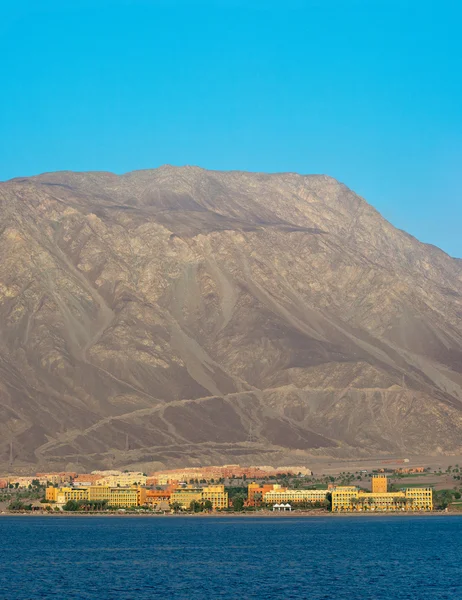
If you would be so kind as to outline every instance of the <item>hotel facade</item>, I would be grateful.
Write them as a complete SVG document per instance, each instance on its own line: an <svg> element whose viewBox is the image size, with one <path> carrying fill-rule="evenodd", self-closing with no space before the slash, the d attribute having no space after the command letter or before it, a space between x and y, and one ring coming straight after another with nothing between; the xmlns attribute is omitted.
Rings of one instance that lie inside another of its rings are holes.
<svg viewBox="0 0 462 600"><path fill-rule="evenodd" d="M399 511L412 512L433 511L433 492L430 487L418 488L408 488L395 492L388 492L388 482L386 476L376 476L372 478L372 491L368 492L360 491L357 487L351 486L338 486L332 490L332 512L364 512L368 511L377 512L395 512Z"/></svg>
<svg viewBox="0 0 462 600"><path fill-rule="evenodd" d="M408 488L394 492L388 491L388 480L385 474L373 475L371 486L371 492L362 491L356 486L338 486L332 485L327 489L305 490L285 488L277 484L260 485L256 483L249 483L248 490L247 506L256 506L262 504L278 505L290 503L294 505L322 503L331 498L333 512L364 512L368 511L387 512L405 511L410 512L433 510L433 493L431 487L419 488Z"/></svg>
<svg viewBox="0 0 462 600"><path fill-rule="evenodd" d="M273 503L277 504L286 503L293 503L297 504L304 503L321 503L325 501L327 496L328 490L326 489L302 490L298 489L291 489L283 487L275 483L272 490L268 491L261 496L264 503Z"/></svg>
<svg viewBox="0 0 462 600"><path fill-rule="evenodd" d="M172 493L170 497L170 504L177 503L184 509L189 509L191 502L197 502L202 503L206 501L210 501L214 510L219 509L227 508L229 504L228 494L225 490L224 485L210 485L212 486L198 487L189 486L176 488Z"/></svg>
<svg viewBox="0 0 462 600"><path fill-rule="evenodd" d="M79 487L75 488L71 487L64 487L58 488L49 486L46 490L46 500L55 502L59 505L65 505L69 500L94 502L97 501L106 501L109 506L119 508L125 508L137 506L142 506L146 504L146 489L140 486L134 487L113 487L96 485L98 486Z"/></svg>

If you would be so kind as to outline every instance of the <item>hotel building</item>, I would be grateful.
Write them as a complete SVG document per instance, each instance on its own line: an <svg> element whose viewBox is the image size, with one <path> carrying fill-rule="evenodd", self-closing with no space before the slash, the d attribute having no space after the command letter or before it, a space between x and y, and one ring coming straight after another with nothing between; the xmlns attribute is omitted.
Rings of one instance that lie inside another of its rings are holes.
<svg viewBox="0 0 462 600"><path fill-rule="evenodd" d="M146 489L141 487L117 487L101 486L80 487L75 488L69 487L64 487L60 488L50 487L46 489L46 500L55 502L59 505L63 505L70 500L107 501L108 505L116 508L139 506L145 505L146 501Z"/></svg>
<svg viewBox="0 0 462 600"><path fill-rule="evenodd" d="M197 487L189 486L176 488L171 495L170 500L171 504L176 503L180 504L183 509L188 509L193 501L202 503L208 500L212 503L213 509L218 509L227 508L229 504L228 494L225 490L224 485L211 485L213 486L201 487Z"/></svg>
<svg viewBox="0 0 462 600"><path fill-rule="evenodd" d="M332 492L332 512L363 512L368 511L385 512L408 511L406 512L425 511L429 511L433 510L433 496L432 489L428 487L422 488L407 488L403 490L395 492L387 492L387 476L377 476L372 479L372 492L364 492L355 487L337 486Z"/></svg>
<svg viewBox="0 0 462 600"><path fill-rule="evenodd" d="M262 499L264 503L272 503L276 504L287 503L313 503L325 501L328 491L327 489L315 490L302 490L285 488L275 483L272 490L263 493Z"/></svg>
<svg viewBox="0 0 462 600"><path fill-rule="evenodd" d="M147 478L146 475L141 472L121 472L119 471L107 472L101 471L103 472L93 472L92 474L98 475L101 477L96 481L96 485L115 487L119 486L121 487L137 485L146 485Z"/></svg>

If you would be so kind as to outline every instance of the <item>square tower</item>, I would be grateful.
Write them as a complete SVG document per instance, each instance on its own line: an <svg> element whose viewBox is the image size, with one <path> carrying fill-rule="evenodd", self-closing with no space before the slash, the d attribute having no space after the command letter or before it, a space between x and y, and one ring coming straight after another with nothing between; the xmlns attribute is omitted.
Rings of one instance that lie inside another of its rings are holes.
<svg viewBox="0 0 462 600"><path fill-rule="evenodd" d="M381 475L373 475L372 480L372 493L386 493L387 491L387 476L385 475L379 474Z"/></svg>

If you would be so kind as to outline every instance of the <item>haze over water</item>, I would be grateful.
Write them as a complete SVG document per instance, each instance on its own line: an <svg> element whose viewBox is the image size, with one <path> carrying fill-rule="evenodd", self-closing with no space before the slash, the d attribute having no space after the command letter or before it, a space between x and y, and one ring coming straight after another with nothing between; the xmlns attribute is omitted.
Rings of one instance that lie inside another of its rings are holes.
<svg viewBox="0 0 462 600"><path fill-rule="evenodd" d="M145 600L155 598L182 599L225 598L272 598L347 599L354 597L364 600L393 599L462 599L462 574L459 545L462 533L462 517L361 517L336 518L252 518L227 518L175 517L171 518L65 517L9 517L0 519L0 597L10 600L29 600L33 598Z"/></svg>

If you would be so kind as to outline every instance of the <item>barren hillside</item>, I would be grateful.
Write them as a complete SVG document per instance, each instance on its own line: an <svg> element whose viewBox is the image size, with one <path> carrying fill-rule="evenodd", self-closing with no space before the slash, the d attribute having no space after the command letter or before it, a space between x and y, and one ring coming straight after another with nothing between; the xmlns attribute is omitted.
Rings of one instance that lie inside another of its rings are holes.
<svg viewBox="0 0 462 600"><path fill-rule="evenodd" d="M7 467L12 453L13 468L29 465L51 468L159 464L168 465L228 462L276 464L307 461L313 455L343 456L402 453L460 453L462 449L462 262L394 228L360 197L330 177L207 171L193 167L167 167L125 174L60 172L0 183L0 465Z"/></svg>

